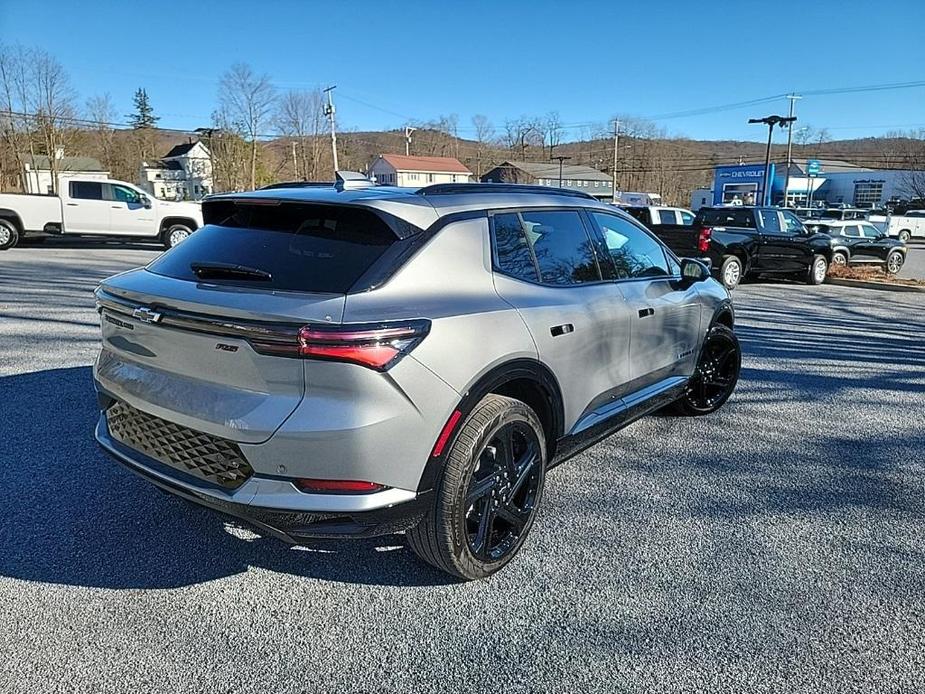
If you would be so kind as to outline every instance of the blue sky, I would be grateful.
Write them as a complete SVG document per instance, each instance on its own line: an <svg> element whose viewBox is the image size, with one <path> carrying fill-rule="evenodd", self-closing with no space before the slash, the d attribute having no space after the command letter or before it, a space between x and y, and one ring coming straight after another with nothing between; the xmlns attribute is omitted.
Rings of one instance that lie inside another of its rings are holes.
<svg viewBox="0 0 925 694"><path fill-rule="evenodd" d="M238 60L272 76L281 89L337 84L338 114L342 127L359 130L398 127L409 119L428 120L442 114L458 113L463 136L471 136L471 115L483 112L499 128L505 119L556 111L577 137L579 123L604 122L617 113L651 118L674 134L710 139L763 139L763 128L744 124L748 117L786 112L786 99L687 117L664 117L679 112L758 99L784 93L925 80L925 44L907 32L925 25L924 0L868 2L823 0L792 2L586 2L577 0L509 2L308 2L248 1L169 3L23 1L1 0L0 33L4 40L47 49L63 63L82 99L108 91L121 115L130 111L132 92L145 86L164 127L191 128L208 125L221 73ZM828 128L834 139L875 135L897 129L925 128L925 87L864 93L806 96L796 107L800 124Z"/></svg>

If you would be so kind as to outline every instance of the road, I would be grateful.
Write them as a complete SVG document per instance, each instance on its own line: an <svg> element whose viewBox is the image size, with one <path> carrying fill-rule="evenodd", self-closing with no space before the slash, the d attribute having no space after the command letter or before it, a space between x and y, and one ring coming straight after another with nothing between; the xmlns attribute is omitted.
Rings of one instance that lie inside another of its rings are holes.
<svg viewBox="0 0 925 694"><path fill-rule="evenodd" d="M400 536L367 541L319 542L298 551L225 523L221 518L163 494L98 453L91 434L97 416L90 375L98 334L91 290L101 277L144 262L155 253L145 249L17 248L0 255L0 458L4 484L0 546L0 693L64 692L553 691L893 692L920 690L925 677L925 426L925 295L768 283L749 283L734 293L745 360L740 387L724 410L703 419L648 417L551 472L539 522L517 561L488 581L460 585L415 560Z"/></svg>
<svg viewBox="0 0 925 694"><path fill-rule="evenodd" d="M905 264L898 275L898 277L910 279L920 279L925 280L925 244L921 241L917 240L907 244L908 251Z"/></svg>

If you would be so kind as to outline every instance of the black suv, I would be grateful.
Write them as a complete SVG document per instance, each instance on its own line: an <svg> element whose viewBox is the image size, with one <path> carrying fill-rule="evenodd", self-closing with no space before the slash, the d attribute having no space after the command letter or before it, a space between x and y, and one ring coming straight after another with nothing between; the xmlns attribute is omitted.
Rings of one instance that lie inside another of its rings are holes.
<svg viewBox="0 0 925 694"><path fill-rule="evenodd" d="M773 207L733 207L700 208L692 225L651 225L652 231L673 251L680 256L705 258L711 262L714 273L729 290L735 288L744 276L761 274L799 277L811 285L823 283L833 256L833 240L829 235L812 231L792 212Z"/></svg>

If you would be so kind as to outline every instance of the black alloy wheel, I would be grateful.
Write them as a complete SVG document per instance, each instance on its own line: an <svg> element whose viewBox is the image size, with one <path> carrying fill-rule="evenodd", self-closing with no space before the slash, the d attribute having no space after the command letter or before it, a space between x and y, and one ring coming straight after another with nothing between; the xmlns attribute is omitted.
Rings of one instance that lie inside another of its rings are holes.
<svg viewBox="0 0 925 694"><path fill-rule="evenodd" d="M695 372L689 382L686 393L675 405L675 410L679 410L682 414L697 416L711 413L717 410L728 400L735 388L739 377L741 366L741 349L735 333L729 327L717 325L710 329L705 339Z"/></svg>
<svg viewBox="0 0 925 694"><path fill-rule="evenodd" d="M523 422L515 421L504 425L494 433L479 455L477 464L471 476L462 510L468 549L476 559L486 562L498 562L519 545L522 534L530 525L537 508L542 472L542 462L539 443L535 432Z"/></svg>

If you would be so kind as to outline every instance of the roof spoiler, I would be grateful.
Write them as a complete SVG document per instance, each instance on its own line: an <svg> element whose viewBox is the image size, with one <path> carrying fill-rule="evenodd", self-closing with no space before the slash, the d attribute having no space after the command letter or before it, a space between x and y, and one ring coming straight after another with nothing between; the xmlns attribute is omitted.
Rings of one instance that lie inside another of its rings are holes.
<svg viewBox="0 0 925 694"><path fill-rule="evenodd" d="M375 183L362 173L343 170L335 172L336 180L334 186L336 190L341 191L351 189L359 189L363 188L374 187Z"/></svg>

